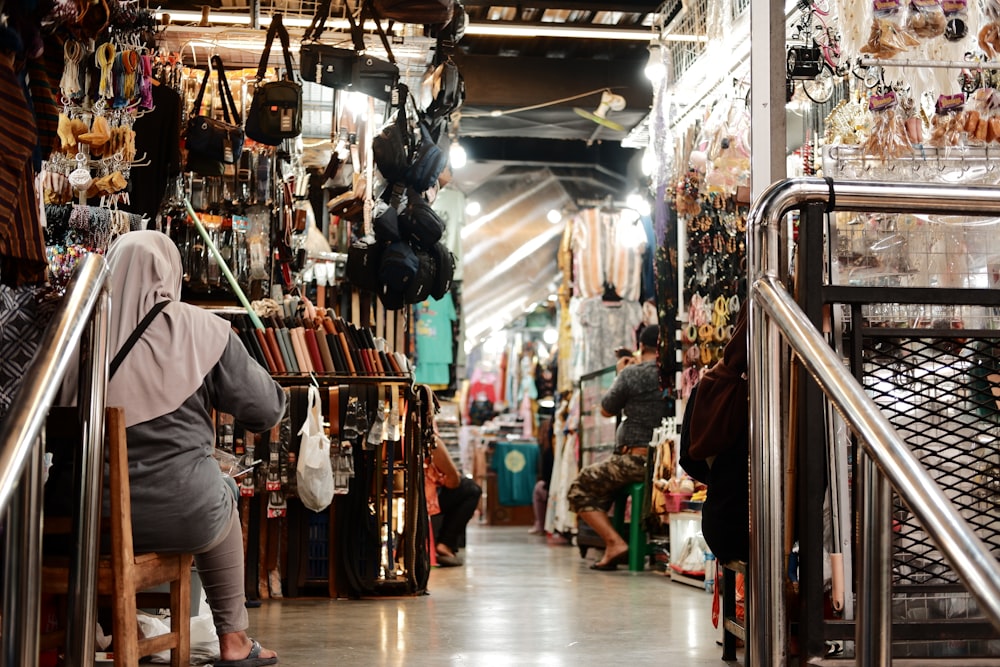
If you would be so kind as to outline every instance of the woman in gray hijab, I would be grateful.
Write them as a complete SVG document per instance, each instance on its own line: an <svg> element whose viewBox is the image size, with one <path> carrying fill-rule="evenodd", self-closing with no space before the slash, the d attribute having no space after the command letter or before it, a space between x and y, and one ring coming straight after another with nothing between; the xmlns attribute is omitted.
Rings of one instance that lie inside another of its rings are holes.
<svg viewBox="0 0 1000 667"><path fill-rule="evenodd" d="M243 542L236 501L213 456L215 437L212 410L228 413L249 430L260 433L274 426L284 416L284 391L248 353L225 320L198 307L179 301L182 277L180 254L168 236L154 231L127 232L112 244L107 257L111 271L112 303L109 352L115 356L156 305L165 302L113 372L108 385L108 405L123 406L127 430L135 550L192 553L209 602L220 641L221 660L215 665L249 667L277 664L277 656L247 636L248 619L245 606Z"/></svg>

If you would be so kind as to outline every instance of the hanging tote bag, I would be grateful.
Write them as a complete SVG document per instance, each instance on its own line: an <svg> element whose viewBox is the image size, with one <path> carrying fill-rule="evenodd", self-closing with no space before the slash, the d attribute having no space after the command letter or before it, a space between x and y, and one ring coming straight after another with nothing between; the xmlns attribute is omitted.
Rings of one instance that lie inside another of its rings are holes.
<svg viewBox="0 0 1000 667"><path fill-rule="evenodd" d="M211 66L205 73L186 128L185 145L188 152L189 169L205 175L220 175L222 171L221 164L232 164L238 161L242 153L244 138L241 118L237 110L226 78L222 59L218 55L211 58ZM224 121L219 121L209 115L201 115L201 108L205 90L213 68L217 72L219 93L223 112Z"/></svg>
<svg viewBox="0 0 1000 667"><path fill-rule="evenodd" d="M248 137L259 143L272 146L280 144L282 140L299 136L302 130L302 91L301 84L295 80L295 71L290 53L289 37L280 13L274 16L267 34L265 47L261 57L257 74L258 82L262 81L265 74L272 44L276 34L280 38L285 64L285 72L282 80L269 82L258 87L255 91L247 117L245 132Z"/></svg>
<svg viewBox="0 0 1000 667"><path fill-rule="evenodd" d="M300 50L300 73L302 79L340 90L355 91L389 102L399 78L399 71L388 40L379 20L373 17L380 38L388 56L388 61L373 57L365 53L363 26L369 5L363 5L359 23L355 21L350 5L345 2L354 49L345 49L319 43L330 8L330 0L323 0L317 7L311 23L304 33Z"/></svg>
<svg viewBox="0 0 1000 667"><path fill-rule="evenodd" d="M309 386L307 416L299 432L301 438L296 471L298 493L303 505L316 512L322 511L330 505L334 494L334 480L330 454L330 442L323 428L319 389L315 386Z"/></svg>

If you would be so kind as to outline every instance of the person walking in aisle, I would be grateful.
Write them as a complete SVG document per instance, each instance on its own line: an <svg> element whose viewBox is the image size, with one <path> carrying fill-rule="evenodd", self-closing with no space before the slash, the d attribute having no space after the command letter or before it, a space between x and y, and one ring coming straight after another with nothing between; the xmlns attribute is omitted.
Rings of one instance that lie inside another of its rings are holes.
<svg viewBox="0 0 1000 667"><path fill-rule="evenodd" d="M182 271L180 254L171 240L159 231L138 231L125 234L113 243L108 253L112 299L109 352L117 355L140 325L148 324L111 374L106 403L125 408L131 489L133 534L136 551L193 553L220 641L221 660L215 662L216 667L254 667L277 664L277 655L247 636L248 617L245 605L243 541L235 497L212 455L215 441L213 410L228 413L249 430L261 433L279 422L285 411L285 394L279 385L252 359L226 320L198 307L180 302Z"/></svg>
<svg viewBox="0 0 1000 667"><path fill-rule="evenodd" d="M601 414L606 417L623 415L616 431L616 450L609 459L589 465L582 469L568 491L568 498L571 509L603 538L605 549L602 559L592 564L591 570L616 570L617 565L628 561L628 545L611 524L608 512L617 491L628 484L646 481L646 462L648 447L654 431L668 414L667 403L662 399L657 366L657 345L659 330L658 325L649 325L639 333L640 355L638 361L632 355L620 359L616 366L618 375L601 401Z"/></svg>

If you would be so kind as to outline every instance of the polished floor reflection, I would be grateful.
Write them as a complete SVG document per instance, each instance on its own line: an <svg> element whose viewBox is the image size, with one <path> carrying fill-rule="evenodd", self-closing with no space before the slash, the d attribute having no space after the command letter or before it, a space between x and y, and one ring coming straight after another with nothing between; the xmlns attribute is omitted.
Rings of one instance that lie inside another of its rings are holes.
<svg viewBox="0 0 1000 667"><path fill-rule="evenodd" d="M251 612L251 633L280 654L281 665L299 667L312 665L359 666L557 666L664 665L675 667L724 665L716 640L721 636L711 623L711 595L648 570L642 573L593 571L587 568L600 553L593 549L584 560L576 547L549 545L544 537L529 536L526 527L491 527L470 524L464 567L437 568L432 572L427 596L370 600L274 600Z"/></svg>

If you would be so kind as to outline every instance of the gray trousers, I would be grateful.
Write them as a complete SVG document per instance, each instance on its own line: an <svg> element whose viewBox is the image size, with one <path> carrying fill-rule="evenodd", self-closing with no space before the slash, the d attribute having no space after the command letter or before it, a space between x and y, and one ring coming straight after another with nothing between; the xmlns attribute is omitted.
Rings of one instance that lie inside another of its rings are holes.
<svg viewBox="0 0 1000 667"><path fill-rule="evenodd" d="M218 540L201 553L195 554L194 559L210 607L212 611L215 628L218 635L246 630L249 624L245 604L243 543L240 519L234 502L228 527Z"/></svg>

